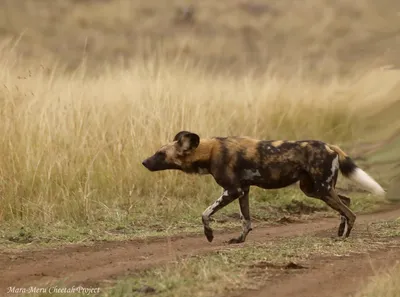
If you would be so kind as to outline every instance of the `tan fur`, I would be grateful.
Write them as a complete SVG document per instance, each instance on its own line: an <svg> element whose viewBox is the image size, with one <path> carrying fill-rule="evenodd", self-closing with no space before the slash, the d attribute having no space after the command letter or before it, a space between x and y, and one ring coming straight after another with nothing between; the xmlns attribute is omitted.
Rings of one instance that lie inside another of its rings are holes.
<svg viewBox="0 0 400 297"><path fill-rule="evenodd" d="M342 149L335 145L333 145L329 144L328 146L339 155L339 159L342 160L346 159L348 156Z"/></svg>
<svg viewBox="0 0 400 297"><path fill-rule="evenodd" d="M230 179L234 178L233 166L236 164L237 156L237 151L239 144L235 142L229 142L226 147L228 151L228 158L229 162L226 167L227 167L226 174Z"/></svg>
<svg viewBox="0 0 400 297"><path fill-rule="evenodd" d="M334 154L336 152L334 151L327 145L325 145L325 149L331 154Z"/></svg>
<svg viewBox="0 0 400 297"><path fill-rule="evenodd" d="M211 156L217 142L213 139L202 139L199 145L195 150L193 154L191 154L184 158L184 162L187 163L192 163L196 161L204 160L208 160Z"/></svg>
<svg viewBox="0 0 400 297"><path fill-rule="evenodd" d="M167 159L170 162L176 163L176 164L180 165L182 164L181 160L177 158L177 156L176 143L171 143L166 145L160 148L160 151L164 151L166 153Z"/></svg>
<svg viewBox="0 0 400 297"><path fill-rule="evenodd" d="M278 140L271 143L271 145L275 147L278 147L284 143L284 141L280 140Z"/></svg>
<svg viewBox="0 0 400 297"><path fill-rule="evenodd" d="M209 156L213 159L217 156L218 156L221 150L221 143L219 142L215 142L212 147L211 156Z"/></svg>
<svg viewBox="0 0 400 297"><path fill-rule="evenodd" d="M308 142L301 142L300 146L302 147L306 147L308 144Z"/></svg>
<svg viewBox="0 0 400 297"><path fill-rule="evenodd" d="M245 152L244 157L250 160L259 161L259 155L257 149L257 145L259 141L251 138L245 137L244 138L239 140L241 141L239 142L241 146L246 148Z"/></svg>

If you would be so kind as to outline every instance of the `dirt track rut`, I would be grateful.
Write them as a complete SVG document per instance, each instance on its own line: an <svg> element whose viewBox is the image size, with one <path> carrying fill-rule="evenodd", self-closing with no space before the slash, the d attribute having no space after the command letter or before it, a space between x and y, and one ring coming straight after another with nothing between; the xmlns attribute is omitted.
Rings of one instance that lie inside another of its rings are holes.
<svg viewBox="0 0 400 297"><path fill-rule="evenodd" d="M90 246L78 245L33 251L0 252L0 266L2 270L0 281L0 292L4 292L8 286L26 286L37 285L49 281L64 280L68 283L93 284L101 281L123 276L134 271L168 262L182 256L196 255L211 252L226 247L226 241L232 237L237 236L240 230L233 232L215 232L215 240L209 244L203 235L191 236L174 236L169 238L100 243ZM248 237L248 241L267 242L282 237L286 237L304 234L309 234L337 227L338 218L325 218L320 220L303 223L293 223L289 225L256 227ZM391 219L400 217L400 208L370 214L358 215L356 226L363 223L384 219ZM234 245L238 248L242 245Z"/></svg>
<svg viewBox="0 0 400 297"><path fill-rule="evenodd" d="M246 291L239 297L267 297L271 296L282 297L344 297L351 296L359 291L368 281L369 277L375 276L386 269L391 268L396 261L399 261L399 256L400 246L383 249L365 254L358 254L350 256L316 258L306 265L308 269L300 272L290 273L276 277L269 281L258 291Z"/></svg>

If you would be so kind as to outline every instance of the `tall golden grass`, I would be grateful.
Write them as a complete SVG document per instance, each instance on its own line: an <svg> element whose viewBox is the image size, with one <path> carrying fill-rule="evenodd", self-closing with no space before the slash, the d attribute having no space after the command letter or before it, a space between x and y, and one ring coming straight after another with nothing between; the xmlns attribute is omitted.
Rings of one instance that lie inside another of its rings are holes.
<svg viewBox="0 0 400 297"><path fill-rule="evenodd" d="M203 137L221 135L245 135L268 139L283 139L319 138L330 142L343 143L365 140L381 128L379 122L370 123L369 118L396 100L400 77L400 72L396 70L373 69L345 80L337 77L323 84L314 82L299 72L286 79L278 78L271 71L260 75L235 76L214 74L180 60L174 62L157 59L146 63L137 61L127 70L107 68L95 78L86 77L84 68L68 75L58 70L19 62L11 53L2 51L0 62L0 194L0 221L16 220L43 223L50 223L60 220L79 222L99 220L111 216L117 218L134 211L136 221L143 217L173 216L178 208L189 209L206 206L220 190L209 177L188 176L177 172L149 173L140 162L182 129L194 131Z"/></svg>

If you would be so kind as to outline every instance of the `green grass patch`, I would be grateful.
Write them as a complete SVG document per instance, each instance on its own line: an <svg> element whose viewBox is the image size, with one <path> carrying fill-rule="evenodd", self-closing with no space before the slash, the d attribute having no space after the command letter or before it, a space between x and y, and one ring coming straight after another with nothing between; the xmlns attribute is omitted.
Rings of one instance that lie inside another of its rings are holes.
<svg viewBox="0 0 400 297"><path fill-rule="evenodd" d="M0 231L0 246L6 248L31 248L37 246L51 246L69 243L82 243L89 244L94 241L105 240L123 240L153 236L161 236L185 233L189 234L202 233L203 229L201 221L201 214L207 206L220 196L220 191L214 190L212 195L204 197L201 201L196 201L191 205L183 200L173 200L174 205L161 203L151 216L141 211L140 207L133 209L129 213L118 210L110 211L108 216L101 216L95 221L77 224L71 221L59 221L53 224L46 225L20 222L16 223L5 222ZM285 189L268 191L257 188L251 190L250 208L253 222L257 223L278 224L281 218L290 217L304 220L321 216L336 216L335 212L328 208L323 201L307 197L296 187L290 187ZM213 218L212 227L216 230L225 230L231 228L240 229L239 208L238 202L235 201L215 214ZM377 198L367 193L351 193L352 203L352 209L356 212L372 211L379 207Z"/></svg>

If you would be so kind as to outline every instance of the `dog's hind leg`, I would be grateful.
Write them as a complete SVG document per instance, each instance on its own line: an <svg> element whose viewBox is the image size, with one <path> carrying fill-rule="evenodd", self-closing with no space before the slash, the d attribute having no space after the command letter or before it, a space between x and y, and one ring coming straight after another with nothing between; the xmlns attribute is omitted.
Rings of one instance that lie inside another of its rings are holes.
<svg viewBox="0 0 400 297"><path fill-rule="evenodd" d="M252 229L251 222L249 204L249 188L245 188L244 190L243 188L244 194L239 198L240 212L240 216L242 224L242 228L243 228L241 235L237 238L233 238L229 240L228 244L240 243L245 241L248 234Z"/></svg>
<svg viewBox="0 0 400 297"><path fill-rule="evenodd" d="M341 215L341 222L338 229L338 235L339 237L343 236L346 226L347 221L345 217L346 216ZM349 208L350 208L351 200L349 197L339 194L338 195L339 197L342 202Z"/></svg>
<svg viewBox="0 0 400 297"><path fill-rule="evenodd" d="M338 229L338 235L339 237L343 236L343 234L346 228L346 225L347 221L345 216L341 215L341 222ZM351 200L350 198L344 195L338 194L338 196L343 203L349 208L350 208ZM336 171L333 176L331 183L332 188L335 188L337 181L338 175L338 171Z"/></svg>
<svg viewBox="0 0 400 297"><path fill-rule="evenodd" d="M354 225L356 218L356 216L345 204L333 188L331 188L328 195L324 196L323 201L329 205L332 208L340 213L345 220L345 221L344 225L343 223L340 224L338 234L339 236L348 237ZM340 229L343 228L343 230ZM347 229L346 231L344 230Z"/></svg>
<svg viewBox="0 0 400 297"><path fill-rule="evenodd" d="M345 216L341 215L341 222L338 229L338 235L339 237L343 236L343 234L346 228L346 223L347 221ZM349 208L350 208L351 200L349 197L339 194L338 195L338 196L343 203ZM334 172L333 173L331 183L332 188L335 188L336 186L337 181L338 177L338 173L339 173L337 169L330 169L336 171Z"/></svg>
<svg viewBox="0 0 400 297"><path fill-rule="evenodd" d="M320 186L317 190L316 184L308 173L303 172L300 178L300 189L309 197L315 198L323 200L326 204L335 210L338 211L341 216L341 222L338 229L338 236L340 237L344 235L346 227L347 227L345 236L348 237L353 226L355 219L355 215L349 208L350 202L350 198L343 195L338 195L332 187L329 191L326 187Z"/></svg>

